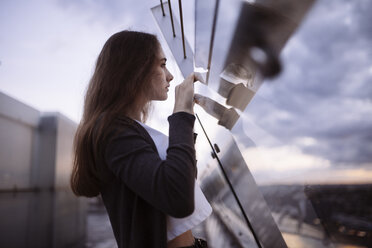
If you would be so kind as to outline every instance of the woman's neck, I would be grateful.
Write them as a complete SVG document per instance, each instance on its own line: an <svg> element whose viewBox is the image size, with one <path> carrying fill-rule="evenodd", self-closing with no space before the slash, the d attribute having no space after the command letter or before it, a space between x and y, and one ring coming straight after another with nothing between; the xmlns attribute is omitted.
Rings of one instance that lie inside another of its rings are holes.
<svg viewBox="0 0 372 248"><path fill-rule="evenodd" d="M142 122L142 112L144 108L146 105L146 101L145 101L141 103L143 104L138 104L138 103L133 106L126 114L129 117L138 121ZM142 107L137 107L140 106Z"/></svg>
<svg viewBox="0 0 372 248"><path fill-rule="evenodd" d="M126 115L132 119L134 119L141 122L141 112L137 112L133 113L134 112L130 113L126 113L128 114Z"/></svg>
<svg viewBox="0 0 372 248"><path fill-rule="evenodd" d="M144 108L133 107L125 114L132 119L134 119L141 122L142 116L142 109Z"/></svg>

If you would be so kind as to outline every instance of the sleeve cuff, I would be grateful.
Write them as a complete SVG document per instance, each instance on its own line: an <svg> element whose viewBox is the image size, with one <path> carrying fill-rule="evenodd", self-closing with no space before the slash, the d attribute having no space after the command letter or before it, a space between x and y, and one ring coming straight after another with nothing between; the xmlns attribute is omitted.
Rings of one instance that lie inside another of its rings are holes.
<svg viewBox="0 0 372 248"><path fill-rule="evenodd" d="M190 114L191 113L184 112L180 111L182 112L178 112L174 113L168 117L168 122L172 122L173 119L181 119L192 122L193 125L195 120L196 119L194 115Z"/></svg>
<svg viewBox="0 0 372 248"><path fill-rule="evenodd" d="M173 114L168 117L169 127L169 141L170 143L177 142L182 142L186 141L187 143L194 144L193 129L195 120L195 116L189 113L185 112L178 112Z"/></svg>

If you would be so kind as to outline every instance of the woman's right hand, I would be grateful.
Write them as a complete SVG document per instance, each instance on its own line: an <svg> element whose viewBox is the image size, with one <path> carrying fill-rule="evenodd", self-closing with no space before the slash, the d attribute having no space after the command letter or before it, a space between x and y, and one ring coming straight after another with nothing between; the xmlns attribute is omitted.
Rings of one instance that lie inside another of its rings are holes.
<svg viewBox="0 0 372 248"><path fill-rule="evenodd" d="M175 103L173 113L180 112L186 112L192 114L194 114L194 109L193 111L194 103L194 82L197 81L201 81L202 79L198 73L191 73L182 83L176 86L175 91Z"/></svg>

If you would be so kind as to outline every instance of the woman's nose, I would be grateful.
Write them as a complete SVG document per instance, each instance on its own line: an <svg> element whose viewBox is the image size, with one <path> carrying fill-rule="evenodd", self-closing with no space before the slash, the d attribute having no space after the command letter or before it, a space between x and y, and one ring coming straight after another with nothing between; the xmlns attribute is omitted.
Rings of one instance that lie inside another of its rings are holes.
<svg viewBox="0 0 372 248"><path fill-rule="evenodd" d="M173 76L168 70L167 78L167 82L169 82L173 80Z"/></svg>

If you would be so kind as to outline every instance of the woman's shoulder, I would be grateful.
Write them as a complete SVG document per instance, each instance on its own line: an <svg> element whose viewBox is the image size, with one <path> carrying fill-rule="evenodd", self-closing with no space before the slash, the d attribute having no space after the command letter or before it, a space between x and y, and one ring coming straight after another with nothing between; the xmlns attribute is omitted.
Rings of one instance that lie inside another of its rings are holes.
<svg viewBox="0 0 372 248"><path fill-rule="evenodd" d="M136 126L137 122L131 118L127 116L123 115L119 115L121 116L116 116L115 119L114 119L117 124L127 125L132 126Z"/></svg>
<svg viewBox="0 0 372 248"><path fill-rule="evenodd" d="M113 124L113 130L112 134L115 136L128 136L136 135L140 136L147 141L152 144L153 142L151 137L145 127L143 126L135 120L129 117L125 116L117 116L114 121Z"/></svg>
<svg viewBox="0 0 372 248"><path fill-rule="evenodd" d="M110 116L106 114L108 113L102 112L96 120L94 125L94 129L96 132L99 130L105 134L109 136L122 132L135 131L139 131L140 126L139 128L138 126L134 120L128 117L123 115L117 116Z"/></svg>
<svg viewBox="0 0 372 248"><path fill-rule="evenodd" d="M132 118L125 116L118 116L114 119L113 124L113 128L116 129L117 129L123 132L136 132L142 134L146 131L144 127Z"/></svg>

